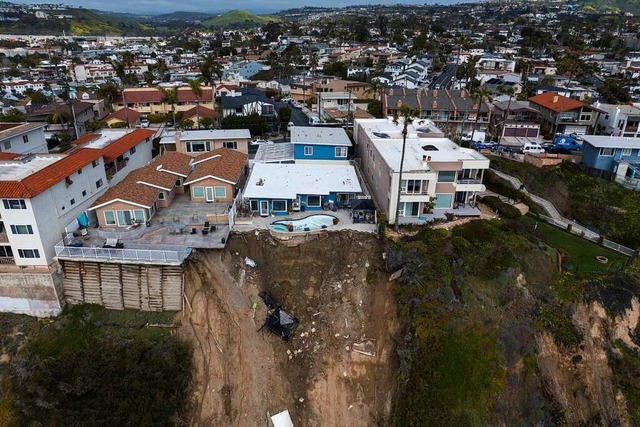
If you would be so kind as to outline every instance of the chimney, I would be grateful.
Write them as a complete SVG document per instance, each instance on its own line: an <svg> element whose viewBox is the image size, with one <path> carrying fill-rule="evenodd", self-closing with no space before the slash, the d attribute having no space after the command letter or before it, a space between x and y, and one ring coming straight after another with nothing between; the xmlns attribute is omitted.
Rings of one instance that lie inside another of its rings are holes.
<svg viewBox="0 0 640 427"><path fill-rule="evenodd" d="M433 97L438 97L438 92L439 91L435 90L433 92Z"/></svg>
<svg viewBox="0 0 640 427"><path fill-rule="evenodd" d="M400 108L402 107L402 100L398 100L396 104L397 107Z"/></svg>
<svg viewBox="0 0 640 427"><path fill-rule="evenodd" d="M394 91L392 87L390 90L389 88L389 96L393 96L394 95Z"/></svg>
<svg viewBox="0 0 640 427"><path fill-rule="evenodd" d="M466 94L465 90L461 90L460 92L460 96L463 100L465 98Z"/></svg>
<svg viewBox="0 0 640 427"><path fill-rule="evenodd" d="M176 129L174 137L175 138L176 148L179 147L180 140L181 135L181 131Z"/></svg>
<svg viewBox="0 0 640 427"><path fill-rule="evenodd" d="M425 162L427 161L427 155L423 155L422 157L422 161Z"/></svg>
<svg viewBox="0 0 640 427"><path fill-rule="evenodd" d="M432 157L431 159L431 156L428 156L427 159L427 161L431 161Z"/></svg>
<svg viewBox="0 0 640 427"><path fill-rule="evenodd" d="M557 95L553 97L553 102L554 104L558 102L559 97Z"/></svg>
<svg viewBox="0 0 640 427"><path fill-rule="evenodd" d="M432 104L432 109L437 109L438 105L437 101L435 99Z"/></svg>

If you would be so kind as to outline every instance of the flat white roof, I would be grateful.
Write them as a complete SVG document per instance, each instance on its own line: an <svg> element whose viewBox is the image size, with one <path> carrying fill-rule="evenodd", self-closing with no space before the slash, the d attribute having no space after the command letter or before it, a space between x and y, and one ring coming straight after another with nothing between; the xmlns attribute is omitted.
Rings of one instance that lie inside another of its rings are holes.
<svg viewBox="0 0 640 427"><path fill-rule="evenodd" d="M121 138L127 134L133 131L133 129L111 129L100 131L100 135L95 139L81 145L84 148L101 149L106 147L113 142Z"/></svg>
<svg viewBox="0 0 640 427"><path fill-rule="evenodd" d="M331 192L358 193L362 192L354 167L350 165L329 165L295 164L255 163L250 175L243 195L247 198L295 199L298 194L327 195Z"/></svg>
<svg viewBox="0 0 640 427"><path fill-rule="evenodd" d="M219 129L215 130L198 130L182 131L180 134L180 140L201 140L214 139L237 138L243 138L250 139L251 135L249 129L232 129L226 130ZM174 138L175 133L171 132L162 136L170 136Z"/></svg>
<svg viewBox="0 0 640 427"><path fill-rule="evenodd" d="M640 149L640 138L621 137L609 136L582 135L584 141L597 148L615 148Z"/></svg>
<svg viewBox="0 0 640 427"><path fill-rule="evenodd" d="M27 156L21 160L0 161L0 181L19 181L32 174L52 164L65 157L64 155L35 155Z"/></svg>
<svg viewBox="0 0 640 427"><path fill-rule="evenodd" d="M291 142L294 144L298 144L302 143L314 145L331 145L352 147L352 145L350 140L344 129L339 127L335 128L323 127L301 126L295 126L291 128Z"/></svg>

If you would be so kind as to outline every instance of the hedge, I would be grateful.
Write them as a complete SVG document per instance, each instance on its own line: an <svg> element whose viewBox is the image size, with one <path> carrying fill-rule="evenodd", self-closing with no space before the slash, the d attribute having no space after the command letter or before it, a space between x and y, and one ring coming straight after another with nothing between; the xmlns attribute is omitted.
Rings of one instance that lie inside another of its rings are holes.
<svg viewBox="0 0 640 427"><path fill-rule="evenodd" d="M493 196L486 196L481 199L481 202L488 206L499 213L503 217L511 219L519 218L522 214L518 209L511 205L503 202L497 197Z"/></svg>

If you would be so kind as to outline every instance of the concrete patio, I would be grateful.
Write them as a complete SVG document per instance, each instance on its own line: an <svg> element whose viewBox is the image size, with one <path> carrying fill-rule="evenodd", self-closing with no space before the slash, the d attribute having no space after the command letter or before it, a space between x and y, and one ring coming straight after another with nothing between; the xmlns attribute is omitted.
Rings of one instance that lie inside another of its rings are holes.
<svg viewBox="0 0 640 427"><path fill-rule="evenodd" d="M478 217L481 215L481 211L476 207L467 206L463 208L451 209L435 209L433 213L420 215L416 217L412 216L399 218L399 225L422 225L431 222L435 220L446 219L447 214L451 214L457 217Z"/></svg>
<svg viewBox="0 0 640 427"><path fill-rule="evenodd" d="M377 224L355 223L351 217L351 211L347 209L339 209L336 211L323 210L317 211L295 212L290 215L285 216L265 217L255 216L248 218L237 217L232 231L243 232L255 230L262 230L269 229L269 225L275 221L293 219L300 219L316 214L336 216L339 220L338 225L329 226L326 231L351 230L374 233L377 232Z"/></svg>

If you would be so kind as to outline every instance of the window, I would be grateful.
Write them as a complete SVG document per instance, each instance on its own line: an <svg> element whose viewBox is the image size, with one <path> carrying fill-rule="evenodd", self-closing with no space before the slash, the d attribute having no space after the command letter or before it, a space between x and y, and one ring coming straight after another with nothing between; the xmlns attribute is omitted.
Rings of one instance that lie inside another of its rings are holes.
<svg viewBox="0 0 640 427"><path fill-rule="evenodd" d="M71 199L70 202L71 205L74 205L75 203L75 199Z"/></svg>
<svg viewBox="0 0 640 427"><path fill-rule="evenodd" d="M622 151L622 155L625 156L631 156L632 152L632 149L623 149Z"/></svg>
<svg viewBox="0 0 640 427"><path fill-rule="evenodd" d="M202 141L200 142L187 142L186 144L186 148L187 152L206 152L210 151L210 142L208 141Z"/></svg>
<svg viewBox="0 0 640 427"><path fill-rule="evenodd" d="M304 146L304 154L305 156L309 156L313 155L313 147L311 146Z"/></svg>
<svg viewBox="0 0 640 427"><path fill-rule="evenodd" d="M83 171L82 168L78 170L77 173L78 175L82 174Z"/></svg>
<svg viewBox="0 0 640 427"><path fill-rule="evenodd" d="M160 192L158 195L158 200L165 200L165 196L164 192Z"/></svg>
<svg viewBox="0 0 640 427"><path fill-rule="evenodd" d="M217 198L226 198L226 187L224 187L216 186L215 188L214 186L215 196Z"/></svg>
<svg viewBox="0 0 640 427"><path fill-rule="evenodd" d="M26 209L26 204L24 200L22 199L5 199L4 198L3 203L5 209Z"/></svg>
<svg viewBox="0 0 640 427"><path fill-rule="evenodd" d="M612 148L601 148L600 151L600 155L603 156L613 156L614 154L614 149Z"/></svg>
<svg viewBox="0 0 640 427"><path fill-rule="evenodd" d="M0 246L0 257L5 258L13 257L13 254L11 246Z"/></svg>
<svg viewBox="0 0 640 427"><path fill-rule="evenodd" d="M12 146L10 141L5 141L4 144L4 149L6 150L10 150Z"/></svg>
<svg viewBox="0 0 640 427"><path fill-rule="evenodd" d="M87 193L85 189L84 191L83 189L82 194L83 197L86 196Z"/></svg>
<svg viewBox="0 0 640 427"><path fill-rule="evenodd" d="M132 223L132 218L131 211L127 210L123 211L122 210L118 210L117 212L116 210L118 225L120 226L124 226L131 225Z"/></svg>
<svg viewBox="0 0 640 427"><path fill-rule="evenodd" d="M440 171L438 174L438 182L453 182L455 181L456 173L455 171Z"/></svg>
<svg viewBox="0 0 640 427"><path fill-rule="evenodd" d="M347 147L335 147L335 157L347 157L348 150Z"/></svg>
<svg viewBox="0 0 640 427"><path fill-rule="evenodd" d="M286 212L287 208L287 204L286 200L274 200L272 203L272 207L273 211L280 212Z"/></svg>
<svg viewBox="0 0 640 427"><path fill-rule="evenodd" d="M129 150L129 154L132 155L136 152L136 148L135 146L133 147Z"/></svg>
<svg viewBox="0 0 640 427"><path fill-rule="evenodd" d="M223 147L226 148L233 149L237 149L237 142L235 141L227 141L223 142Z"/></svg>
<svg viewBox="0 0 640 427"><path fill-rule="evenodd" d="M13 234L33 234L33 230L31 225L11 225L11 230Z"/></svg>
<svg viewBox="0 0 640 427"><path fill-rule="evenodd" d="M40 258L39 250L35 249L19 249L18 251L19 257L24 258Z"/></svg>
<svg viewBox="0 0 640 427"><path fill-rule="evenodd" d="M24 143L28 143L29 141L28 135L23 135L23 137L22 138Z"/></svg>
<svg viewBox="0 0 640 427"><path fill-rule="evenodd" d="M102 179L98 179L100 180L96 181L96 188L100 188L103 184L103 180Z"/></svg>
<svg viewBox="0 0 640 427"><path fill-rule="evenodd" d="M580 117L580 121L590 121L592 116L589 112L588 114L581 114Z"/></svg>
<svg viewBox="0 0 640 427"><path fill-rule="evenodd" d="M204 187L200 186L195 186L197 187L193 187L192 192L193 197L196 198L204 198L205 194L204 193Z"/></svg>
<svg viewBox="0 0 640 427"><path fill-rule="evenodd" d="M258 211L258 201L256 200L250 200L250 210L253 211Z"/></svg>
<svg viewBox="0 0 640 427"><path fill-rule="evenodd" d="M114 211L110 210L106 211L104 211L104 213L105 223L108 225L115 225L116 223L115 215Z"/></svg>
<svg viewBox="0 0 640 427"><path fill-rule="evenodd" d="M145 215L143 210L134 210L134 218L136 221L137 222L144 222L145 220Z"/></svg>
<svg viewBox="0 0 640 427"><path fill-rule="evenodd" d="M98 166L99 165L99 161L97 160L93 160L92 163L92 167L94 168Z"/></svg>
<svg viewBox="0 0 640 427"><path fill-rule="evenodd" d="M177 179L175 182L175 186L181 186L182 184L181 179Z"/></svg>
<svg viewBox="0 0 640 427"><path fill-rule="evenodd" d="M452 207L452 204L453 194L436 194L435 204L434 208L444 208L448 209Z"/></svg>
<svg viewBox="0 0 640 427"><path fill-rule="evenodd" d="M307 206L310 207L320 207L321 205L321 196L313 195L309 195L307 199Z"/></svg>
<svg viewBox="0 0 640 427"><path fill-rule="evenodd" d="M401 185L401 193L412 194L420 194L421 192L421 180L402 180Z"/></svg>

